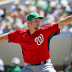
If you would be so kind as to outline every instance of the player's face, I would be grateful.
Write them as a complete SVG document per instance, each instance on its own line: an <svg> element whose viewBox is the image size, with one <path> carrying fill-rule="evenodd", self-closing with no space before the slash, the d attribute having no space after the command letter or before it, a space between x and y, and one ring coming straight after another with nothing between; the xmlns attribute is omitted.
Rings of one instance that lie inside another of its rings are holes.
<svg viewBox="0 0 72 72"><path fill-rule="evenodd" d="M31 22L32 27L36 30L38 30L40 26L40 18L35 18L37 19L32 19Z"/></svg>

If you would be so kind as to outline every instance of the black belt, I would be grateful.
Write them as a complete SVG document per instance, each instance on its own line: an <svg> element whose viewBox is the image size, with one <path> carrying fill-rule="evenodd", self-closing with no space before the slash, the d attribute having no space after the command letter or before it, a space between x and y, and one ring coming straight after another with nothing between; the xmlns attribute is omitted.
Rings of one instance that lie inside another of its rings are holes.
<svg viewBox="0 0 72 72"><path fill-rule="evenodd" d="M33 65L40 65L46 63L46 61L41 62L36 64L30 64Z"/></svg>

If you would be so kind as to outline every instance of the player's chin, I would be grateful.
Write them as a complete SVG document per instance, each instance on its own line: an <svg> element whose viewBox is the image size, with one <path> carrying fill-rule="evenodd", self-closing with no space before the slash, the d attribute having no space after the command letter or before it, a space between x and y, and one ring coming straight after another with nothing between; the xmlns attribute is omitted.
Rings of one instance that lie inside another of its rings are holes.
<svg viewBox="0 0 72 72"><path fill-rule="evenodd" d="M35 30L39 30L39 27L35 27Z"/></svg>

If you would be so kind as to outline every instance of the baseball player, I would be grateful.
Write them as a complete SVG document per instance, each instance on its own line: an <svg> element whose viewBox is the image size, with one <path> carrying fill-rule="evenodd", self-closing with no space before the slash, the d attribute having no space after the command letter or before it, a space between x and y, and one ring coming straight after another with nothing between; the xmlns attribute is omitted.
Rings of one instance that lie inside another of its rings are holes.
<svg viewBox="0 0 72 72"><path fill-rule="evenodd" d="M27 21L29 29L22 29L12 32L4 34L0 36L0 41L3 41L8 40L9 44L11 42L20 44L22 48L22 53L24 60L25 64L26 63L28 64L19 72L56 72L56 71L53 66L51 62L49 51L49 47L50 39L54 36L58 34L59 34L61 28L69 24L72 20L72 16L69 16L65 18L66 19L60 21L60 22L52 24L53 25L49 25L42 27L40 27L40 20L44 18L42 17L41 17L37 14L39 13L33 12L31 14L30 12L27 16Z"/></svg>

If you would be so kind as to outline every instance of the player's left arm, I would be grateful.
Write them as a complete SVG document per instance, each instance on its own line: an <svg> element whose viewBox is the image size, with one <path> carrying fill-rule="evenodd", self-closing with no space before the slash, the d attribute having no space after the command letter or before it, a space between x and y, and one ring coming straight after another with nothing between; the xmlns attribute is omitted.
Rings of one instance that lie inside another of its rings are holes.
<svg viewBox="0 0 72 72"><path fill-rule="evenodd" d="M59 21L58 25L59 29L67 25L72 22L72 15L70 16L69 16L60 21Z"/></svg>

